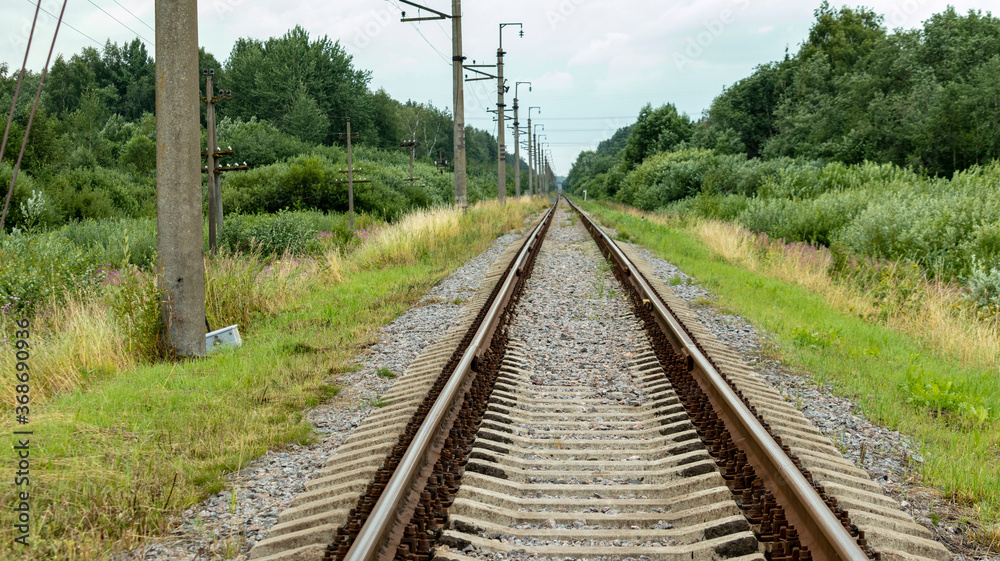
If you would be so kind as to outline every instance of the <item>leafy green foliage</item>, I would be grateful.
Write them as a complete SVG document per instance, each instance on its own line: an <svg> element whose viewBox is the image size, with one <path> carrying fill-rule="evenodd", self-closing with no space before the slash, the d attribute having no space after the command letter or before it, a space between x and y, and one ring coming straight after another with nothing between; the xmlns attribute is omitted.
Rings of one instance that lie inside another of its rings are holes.
<svg viewBox="0 0 1000 561"><path fill-rule="evenodd" d="M5 263L0 269L0 302L6 305L12 303L15 309L26 310L44 302L60 301L68 290L81 290L95 282L94 275L96 268L92 254L88 251L59 236L53 235L38 236L19 233L0 237L0 262Z"/></svg>
<svg viewBox="0 0 1000 561"><path fill-rule="evenodd" d="M122 167L129 168L140 174L148 174L156 169L156 147L154 142L146 136L142 135L135 135L122 148L122 152L119 161Z"/></svg>
<svg viewBox="0 0 1000 561"><path fill-rule="evenodd" d="M906 377L899 385L900 390L906 397L906 402L914 406L930 410L935 417L943 416L974 427L980 427L994 414L979 396L971 395L952 379L937 375L915 366L910 366Z"/></svg>
<svg viewBox="0 0 1000 561"><path fill-rule="evenodd" d="M237 40L226 64L225 71L218 81L220 87L239 92L225 106L228 114L247 120L254 116L273 122L285 132L295 134L291 127L302 126L299 118L303 112L317 112L329 117L351 116L358 129L366 131L372 129L367 86L371 73L355 69L352 64L352 58L338 42L325 37L313 40L303 28L297 26L282 36L263 41L247 38ZM326 127L319 133L326 142L335 139L333 128Z"/></svg>
<svg viewBox="0 0 1000 561"><path fill-rule="evenodd" d="M309 223L297 219L294 213L286 212L279 212L273 215L231 215L225 219L220 238L222 244L237 252L257 251L270 256L279 256L286 252L295 254L302 253L318 244L317 233Z"/></svg>
<svg viewBox="0 0 1000 561"><path fill-rule="evenodd" d="M816 11L816 20L808 37L794 57L759 66L753 74L728 89L714 101L703 129L698 136L699 145L722 150L718 140L731 132L739 138L749 156L786 156L848 163L889 162L945 176L1000 155L1000 104L995 76L1000 69L1000 19L973 10L962 16L951 7L927 20L921 29L887 33L881 16L864 7L832 9L826 1Z"/></svg>
<svg viewBox="0 0 1000 561"><path fill-rule="evenodd" d="M974 257L972 261L972 267L967 282L969 289L967 296L977 307L989 310L995 313L1000 312L1000 270L996 267L986 268L982 263L978 263Z"/></svg>
<svg viewBox="0 0 1000 561"><path fill-rule="evenodd" d="M679 115L674 105L667 105L655 110L648 103L640 112L638 120L629 133L628 140L622 153L622 160L625 166L631 169L648 157L659 152L673 150L678 144L690 140L693 130L689 118L685 115Z"/></svg>

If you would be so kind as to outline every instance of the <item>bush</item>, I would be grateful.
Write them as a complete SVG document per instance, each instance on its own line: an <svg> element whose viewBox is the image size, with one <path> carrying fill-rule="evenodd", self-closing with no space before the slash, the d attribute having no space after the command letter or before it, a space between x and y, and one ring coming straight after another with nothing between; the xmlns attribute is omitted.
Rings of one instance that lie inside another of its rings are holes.
<svg viewBox="0 0 1000 561"><path fill-rule="evenodd" d="M968 290L967 298L978 307L996 313L1000 310L1000 269L993 267L988 268L974 258L970 275L967 280Z"/></svg>
<svg viewBox="0 0 1000 561"><path fill-rule="evenodd" d="M51 197L59 220L63 223L75 220L100 219L116 217L138 217L155 215L155 179L151 177L139 179L118 170L98 167L92 169L82 168L63 171L54 176L47 186L46 191Z"/></svg>
<svg viewBox="0 0 1000 561"><path fill-rule="evenodd" d="M223 207L226 211L244 214L271 213L284 209L346 212L348 208L348 185L341 183L333 185L333 181L346 179L346 175L338 172L346 167L346 162L335 162L317 149L316 153L297 156L285 162L257 168L239 174L228 174L223 181ZM354 167L361 170L355 177L369 179L369 183L354 183L355 211L376 215L388 220L396 219L414 207L421 208L452 201L452 177L439 174L435 167L420 163L415 166L416 182L406 181L408 169L386 165L383 161L374 162L355 159ZM474 183L469 181L469 197L472 202L479 192Z"/></svg>
<svg viewBox="0 0 1000 561"><path fill-rule="evenodd" d="M89 251L97 265L130 264L142 267L152 267L155 263L155 257L157 246L156 220L152 218L136 219L118 218L105 220L88 220L72 223L56 231L55 234L73 242L76 246Z"/></svg>
<svg viewBox="0 0 1000 561"><path fill-rule="evenodd" d="M318 244L317 231L307 220L302 220L293 212L283 211L273 215L232 215L225 218L220 238L220 244L235 252L258 251L267 256L277 256L287 252L295 254L304 253L317 250Z"/></svg>
<svg viewBox="0 0 1000 561"><path fill-rule="evenodd" d="M122 148L121 154L119 158L119 164L123 167L131 169L140 174L148 174L155 170L156 166L156 146L154 141L143 135L136 135L129 140Z"/></svg>
<svg viewBox="0 0 1000 561"><path fill-rule="evenodd" d="M234 151L234 158L247 162L253 168L274 164L313 150L315 145L300 140L289 134L280 131L269 123L252 118L248 121L225 117L218 122L217 130L220 146L226 147L231 146ZM337 160L343 151L336 148L329 148Z"/></svg>
<svg viewBox="0 0 1000 561"><path fill-rule="evenodd" d="M4 264L0 269L0 299L6 311L29 310L43 303L63 300L68 292L89 288L94 285L95 262L91 253L60 236L51 234L31 235L20 233L0 237L0 263Z"/></svg>

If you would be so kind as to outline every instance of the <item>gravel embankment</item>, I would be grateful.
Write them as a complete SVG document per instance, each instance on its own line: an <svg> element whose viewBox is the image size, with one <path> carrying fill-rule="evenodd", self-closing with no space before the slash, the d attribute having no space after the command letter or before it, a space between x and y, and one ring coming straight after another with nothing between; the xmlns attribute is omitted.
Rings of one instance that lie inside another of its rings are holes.
<svg viewBox="0 0 1000 561"><path fill-rule="evenodd" d="M727 499L730 494L720 475L715 481L694 476L714 471L715 463L703 449L700 457L687 446L674 457L672 450L688 431L693 442L697 438L684 413L672 413L648 392L648 371L636 370L633 358L651 352L645 332L595 243L568 207L558 211L541 250L510 327L511 348L504 363L517 368L506 370L507 384L498 387L490 401L506 410L484 422L478 436L489 444L498 436L509 441L476 461L493 467L488 471L475 466L463 478L451 529L472 539L459 553L467 558L513 561L549 559L647 559L701 540L702 532L687 529L692 523L673 512L681 496L720 490ZM735 516L744 521L734 503L728 509L712 504L721 518ZM482 496L490 491L506 495L510 504L483 501ZM733 534L733 541L752 536L727 529L719 532L720 539ZM664 437L662 426L671 426L676 432ZM476 474L502 474L493 480Z"/></svg>
<svg viewBox="0 0 1000 561"><path fill-rule="evenodd" d="M376 376L375 371L384 366L399 374L427 346L458 321L462 303L474 295L493 261L510 245L522 237L518 234L507 234L497 239L489 249L470 261L432 289L415 307L382 329L377 343L358 359L360 370L342 375L335 382L345 388L333 399L306 413L306 420L316 425L317 441L309 446L292 445L282 450L271 451L228 478L227 489L188 509L174 522L175 528L169 536L150 540L141 547L116 557L121 561L227 560L244 561L249 550L266 537L268 529L275 524L278 515L304 488L304 484L324 466L326 460L372 410L371 403L392 385L393 380Z"/></svg>
<svg viewBox="0 0 1000 561"><path fill-rule="evenodd" d="M996 560L1000 557L986 555L980 546L967 535L969 528L960 521L968 511L947 500L941 491L921 485L919 473L910 466L923 462L918 445L905 435L870 422L852 402L834 394L830 387L817 384L808 375L768 356L767 349L772 346L767 337L741 316L721 313L710 304L716 300L710 292L670 263L657 257L645 248L635 246L657 273L657 278L669 285L676 295L693 306L700 320L722 341L738 351L746 362L758 369L762 377L775 387L839 447L845 457L863 469L919 523L928 528L955 556L956 561L972 560ZM671 284L671 278L681 278L679 284ZM939 523L932 521L932 512Z"/></svg>

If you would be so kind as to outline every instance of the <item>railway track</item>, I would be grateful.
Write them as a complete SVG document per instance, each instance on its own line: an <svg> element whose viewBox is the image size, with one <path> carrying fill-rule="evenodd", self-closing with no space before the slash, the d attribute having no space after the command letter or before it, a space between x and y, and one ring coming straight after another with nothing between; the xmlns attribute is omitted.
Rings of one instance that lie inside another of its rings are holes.
<svg viewBox="0 0 1000 561"><path fill-rule="evenodd" d="M760 559L803 561L811 559L948 559L950 555L858 469L842 457L826 437L709 332L627 244L618 244L568 201L547 212L526 237L498 259L475 300L467 304L463 321L419 357L384 397L388 405L369 417L330 460L322 477L312 482L249 557L266 561L310 560L427 559L463 561L474 559Z"/></svg>

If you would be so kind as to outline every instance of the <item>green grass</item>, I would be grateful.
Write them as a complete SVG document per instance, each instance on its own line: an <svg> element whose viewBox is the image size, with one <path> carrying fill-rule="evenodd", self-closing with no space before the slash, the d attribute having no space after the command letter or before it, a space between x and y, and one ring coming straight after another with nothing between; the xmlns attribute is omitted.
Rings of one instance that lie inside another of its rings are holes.
<svg viewBox="0 0 1000 561"><path fill-rule="evenodd" d="M928 482L962 502L980 507L984 524L996 524L1000 517L1000 379L989 369L960 365L924 347L915 340L858 317L842 313L829 306L820 294L733 266L709 250L693 233L635 218L591 202L583 206L598 219L682 269L719 298L717 304L742 315L777 338L781 359L812 374L813 379L854 402L865 416L875 422L914 437L920 444L924 462L915 466ZM958 400L988 408L990 417L979 422L940 407L940 402L952 403Z"/></svg>
<svg viewBox="0 0 1000 561"><path fill-rule="evenodd" d="M410 263L353 270L337 284L316 283L285 310L263 320L244 339L243 347L223 350L205 359L141 366L95 382L72 393L60 394L32 410L32 547L0 547L0 559L104 560L110 551L136 546L141 538L166 532L168 517L225 488L225 474L236 471L267 450L312 440L312 426L303 420L302 411L336 395L339 374L357 369L352 359L375 339L378 329L409 309L433 286L512 227L521 225L523 216L540 208L540 204L502 211L470 211L436 251L424 251ZM10 523L0 527L0 540L11 545L14 535ZM0 491L0 504L13 504L13 486ZM4 473L13 474L12 453L0 460ZM379 408L387 403L376 399L370 404Z"/></svg>

